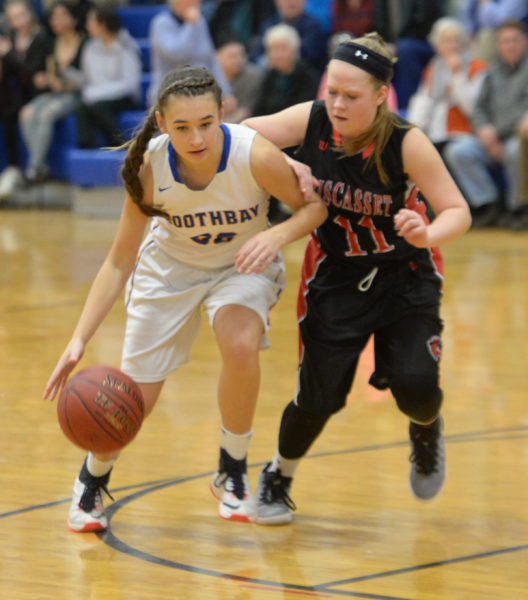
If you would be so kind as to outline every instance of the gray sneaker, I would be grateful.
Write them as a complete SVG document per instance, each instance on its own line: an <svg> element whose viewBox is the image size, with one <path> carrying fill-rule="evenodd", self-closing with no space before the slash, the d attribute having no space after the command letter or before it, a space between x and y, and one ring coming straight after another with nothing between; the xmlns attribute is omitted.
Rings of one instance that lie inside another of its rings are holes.
<svg viewBox="0 0 528 600"><path fill-rule="evenodd" d="M430 427L424 427L411 422L409 428L412 452L410 457L411 465L409 480L411 491L416 498L422 500L431 500L439 493L443 486L446 475L445 446L443 435L443 421L441 415Z"/></svg>
<svg viewBox="0 0 528 600"><path fill-rule="evenodd" d="M256 523L264 525L277 525L290 523L292 519L291 511L296 509L295 504L289 496L289 492L293 478L284 477L279 470L275 471L270 470L271 463L268 463L262 470L259 476L255 497L257 505L257 518Z"/></svg>

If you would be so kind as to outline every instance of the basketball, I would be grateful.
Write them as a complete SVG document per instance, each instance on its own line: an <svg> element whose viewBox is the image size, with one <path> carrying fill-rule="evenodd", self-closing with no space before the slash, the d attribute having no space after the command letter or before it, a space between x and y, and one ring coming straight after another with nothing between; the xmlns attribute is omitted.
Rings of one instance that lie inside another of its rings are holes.
<svg viewBox="0 0 528 600"><path fill-rule="evenodd" d="M83 449L97 453L104 453L118 451L132 441L140 429L144 415L143 397L139 386L129 377L116 368L103 365L96 365L80 370L67 381L60 394L57 406L58 420L63 431L69 440Z"/></svg>

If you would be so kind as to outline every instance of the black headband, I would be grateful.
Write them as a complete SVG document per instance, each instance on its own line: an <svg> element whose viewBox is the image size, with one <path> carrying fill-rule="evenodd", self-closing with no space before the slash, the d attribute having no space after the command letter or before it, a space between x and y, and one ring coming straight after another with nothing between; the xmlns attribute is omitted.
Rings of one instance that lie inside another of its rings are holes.
<svg viewBox="0 0 528 600"><path fill-rule="evenodd" d="M364 46L351 42L344 42L339 45L333 55L332 59L342 60L360 68L372 75L383 82L389 82L393 75L393 66L391 60L384 56Z"/></svg>

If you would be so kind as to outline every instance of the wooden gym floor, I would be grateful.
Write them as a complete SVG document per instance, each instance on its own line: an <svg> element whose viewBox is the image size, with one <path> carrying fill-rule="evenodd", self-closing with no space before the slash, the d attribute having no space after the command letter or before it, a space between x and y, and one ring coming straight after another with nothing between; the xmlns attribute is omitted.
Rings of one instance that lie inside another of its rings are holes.
<svg viewBox="0 0 528 600"><path fill-rule="evenodd" d="M515 600L528 598L528 407L527 396L528 286L528 235L498 230L473 231L443 250L446 264L444 355L442 365L449 478L441 495L431 503L416 502L407 487L408 461L407 421L396 409L388 393L377 392L366 383L372 367L371 351L365 352L347 408L335 416L299 470L292 494L298 506L292 526L269 528L223 521L216 515L217 505L207 487L217 461L219 435L215 391L220 359L205 320L190 363L170 378L157 407L114 470L110 487L116 502L107 501L111 523L107 535L68 533L65 523L73 481L83 460L83 452L71 445L58 427L54 405L40 400L44 385L72 331L92 279L111 242L116 223L113 219L85 219L66 211L4 209L0 211L0 548L0 598L8 600L243 600L363 598L385 600ZM295 299L303 242L285 249L290 285L272 314L271 348L262 353L262 385L249 460L253 487L260 467L273 454L281 410L294 392L297 349ZM81 365L106 363L118 366L124 319L124 307L118 302L88 348Z"/></svg>

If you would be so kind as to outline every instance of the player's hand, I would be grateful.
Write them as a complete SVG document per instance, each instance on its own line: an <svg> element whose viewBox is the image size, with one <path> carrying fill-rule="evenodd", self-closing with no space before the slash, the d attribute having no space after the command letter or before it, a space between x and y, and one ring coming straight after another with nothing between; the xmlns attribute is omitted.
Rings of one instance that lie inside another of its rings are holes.
<svg viewBox="0 0 528 600"><path fill-rule="evenodd" d="M83 356L85 344L80 340L72 339L61 357L48 381L43 394L43 399L48 399L52 401L65 384L71 372Z"/></svg>
<svg viewBox="0 0 528 600"><path fill-rule="evenodd" d="M271 228L267 230L259 233L245 243L235 256L235 267L239 273L262 273L273 261L277 255L281 247L282 243L280 237Z"/></svg>
<svg viewBox="0 0 528 600"><path fill-rule="evenodd" d="M401 209L394 217L394 224L399 236L403 237L406 241L416 247L421 248L429 247L428 230L427 225L420 214L410 209Z"/></svg>
<svg viewBox="0 0 528 600"><path fill-rule="evenodd" d="M283 154L288 164L289 164L298 180L300 190L306 201L310 200L314 187L314 183L317 183L313 176L309 166L293 159L283 152Z"/></svg>

